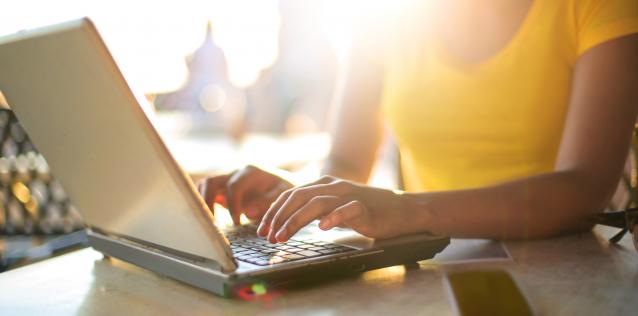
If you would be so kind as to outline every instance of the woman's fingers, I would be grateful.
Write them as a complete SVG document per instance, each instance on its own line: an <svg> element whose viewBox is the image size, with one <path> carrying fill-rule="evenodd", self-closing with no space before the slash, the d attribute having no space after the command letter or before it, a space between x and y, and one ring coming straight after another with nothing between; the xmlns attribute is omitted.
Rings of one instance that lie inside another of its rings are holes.
<svg viewBox="0 0 638 316"><path fill-rule="evenodd" d="M214 204L218 203L225 207L229 212L233 220L234 224L240 224L240 217L241 213L245 213L248 218L253 220L261 218L274 199L282 192L291 187L291 184L277 176L269 173L253 166L248 166L230 174L212 177L199 182L197 186L200 193L211 210L214 208Z"/></svg>
<svg viewBox="0 0 638 316"><path fill-rule="evenodd" d="M225 194L225 187L222 191L221 189L220 191L216 198L214 202L222 206L226 209L228 209L228 206Z"/></svg>
<svg viewBox="0 0 638 316"><path fill-rule="evenodd" d="M273 201L285 191L289 188L289 184L285 182L279 182L278 184L271 188L266 192L262 194L256 196L250 197L246 200L244 200L244 211L246 215L249 219L254 220L261 219L264 215Z"/></svg>
<svg viewBox="0 0 638 316"><path fill-rule="evenodd" d="M293 235L303 227L321 216L333 210L344 202L341 198L334 196L315 196L311 200L289 217L281 227L276 232L274 236L277 242L285 242Z"/></svg>
<svg viewBox="0 0 638 316"><path fill-rule="evenodd" d="M353 200L337 208L329 214L319 221L319 228L323 230L328 230L333 228L338 225L344 224L362 217L368 212L364 204L357 200Z"/></svg>
<svg viewBox="0 0 638 316"><path fill-rule="evenodd" d="M260 220L262 216L269 206L269 205L272 200L267 197L268 196L258 195L243 201L243 211L247 218L253 220Z"/></svg>
<svg viewBox="0 0 638 316"><path fill-rule="evenodd" d="M305 185L290 189L286 189L280 192L279 193L277 199L273 202L265 213L259 226L257 230L257 234L262 237L264 237L269 233L272 220L276 213L283 205L288 199L293 192L299 189L319 184L324 184L334 180L334 177L325 176L314 182Z"/></svg>
<svg viewBox="0 0 638 316"><path fill-rule="evenodd" d="M268 216L269 212L273 215L271 211L275 211L281 208L283 204L287 201L290 195L294 192L300 189L305 188L316 185L323 184L328 184L334 180L334 178L330 176L324 176L318 180L304 185L293 188L288 189L278 196L278 197L275 201L270 207L265 217L264 218L272 219L272 216Z"/></svg>
<svg viewBox="0 0 638 316"><path fill-rule="evenodd" d="M247 191L253 188L255 182L257 182L258 178L248 174L248 167L234 173L230 178L226 184L226 198L228 205L228 209L234 224L239 226L240 220L240 216L243 209L243 201Z"/></svg>
<svg viewBox="0 0 638 316"><path fill-rule="evenodd" d="M262 221L267 223L270 220L268 239L272 241L276 239L274 235L288 219L293 214L307 203L313 198L317 196L343 196L347 195L348 189L348 183L341 181L324 184L319 184L298 188L293 190L288 194L286 199L278 210L271 206L265 217Z"/></svg>
<svg viewBox="0 0 638 316"><path fill-rule="evenodd" d="M241 212L247 212L244 204L253 200L259 201L268 193L269 189L279 186L286 186L287 182L276 176L253 166L247 166L233 175L229 180L226 186L226 192L228 204L228 208L234 223L239 224ZM261 210L257 213L249 215L254 218L261 216ZM252 211L258 210L253 207ZM265 206L262 210L265 210Z"/></svg>
<svg viewBox="0 0 638 316"><path fill-rule="evenodd" d="M224 194L226 184L231 175L222 175L205 179L199 182L197 186L200 193L211 211L214 211L214 203L218 202L220 195Z"/></svg>

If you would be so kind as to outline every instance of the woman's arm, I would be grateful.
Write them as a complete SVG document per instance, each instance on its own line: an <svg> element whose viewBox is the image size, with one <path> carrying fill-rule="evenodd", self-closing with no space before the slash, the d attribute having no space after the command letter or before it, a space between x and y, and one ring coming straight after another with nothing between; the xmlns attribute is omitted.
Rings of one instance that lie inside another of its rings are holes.
<svg viewBox="0 0 638 316"><path fill-rule="evenodd" d="M352 47L348 60L348 68L336 94L337 104L332 120L331 133L332 146L322 173L362 183L367 182L376 157L376 154L382 139L383 127L380 111L380 102L382 90L382 83L384 75L382 65L377 62L378 58L363 42L359 41Z"/></svg>
<svg viewBox="0 0 638 316"><path fill-rule="evenodd" d="M367 47L367 42L358 41L353 47L349 62L350 66L340 87L343 92L337 94L338 104L332 126L332 148L323 171L324 174L329 174L361 183L367 182L382 135L382 125L379 110L383 73L381 64L377 55L379 50ZM229 210L235 224L239 224L242 212L251 220L260 219L274 200L284 191L292 187L292 183L286 180L284 175L278 175L274 170L266 171L253 166L248 166L231 173L207 178L198 184L199 190L211 210L215 209L215 204L220 204Z"/></svg>
<svg viewBox="0 0 638 316"><path fill-rule="evenodd" d="M629 147L638 109L638 35L632 35L610 41L592 49L579 59L575 68L570 106L554 172L522 179L491 187L471 190L423 194L411 197L424 203L424 209L428 215L422 224L431 231L447 235L468 237L515 238L533 238L550 236L577 229L582 218L588 214L603 210L609 202L619 180Z"/></svg>
<svg viewBox="0 0 638 316"><path fill-rule="evenodd" d="M343 223L370 237L388 237L426 230L442 235L458 237L474 237L508 239L515 238L541 238L575 230L585 215L604 209L615 188L625 161L638 109L638 35L631 35L604 43L584 54L579 60L575 68L571 99L562 141L554 171L489 187L456 191L408 194L395 194L389 191L372 188L337 179L325 178L312 185L286 191L272 204L263 219L258 233L268 236L270 241L285 241L304 225L316 218L321 218L320 227L326 230Z"/></svg>

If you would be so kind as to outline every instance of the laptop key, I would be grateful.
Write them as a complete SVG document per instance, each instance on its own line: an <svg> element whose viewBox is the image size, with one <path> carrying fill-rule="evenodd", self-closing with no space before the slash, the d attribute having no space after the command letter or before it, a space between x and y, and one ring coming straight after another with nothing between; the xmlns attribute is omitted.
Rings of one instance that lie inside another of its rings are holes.
<svg viewBox="0 0 638 316"><path fill-rule="evenodd" d="M284 258L286 259L293 260L297 260L305 258L305 257L300 255L294 254L288 254L290 255L285 255Z"/></svg>
<svg viewBox="0 0 638 316"><path fill-rule="evenodd" d="M338 253L342 252L336 249L325 249L317 251L320 252L322 254L331 254Z"/></svg>
<svg viewBox="0 0 638 316"><path fill-rule="evenodd" d="M248 258L243 261L245 261L251 263L255 263L259 261L260 261L260 259L254 258Z"/></svg>
<svg viewBox="0 0 638 316"><path fill-rule="evenodd" d="M289 251L290 249L294 249L297 248L292 246L286 245L282 245L284 246L277 247L277 249Z"/></svg>
<svg viewBox="0 0 638 316"><path fill-rule="evenodd" d="M296 254L306 257L313 257L321 255L319 252L312 251L308 250L304 250L304 251L297 252Z"/></svg>
<svg viewBox="0 0 638 316"><path fill-rule="evenodd" d="M269 263L273 264L280 263L284 262L286 260L282 257L276 256L269 258Z"/></svg>
<svg viewBox="0 0 638 316"><path fill-rule="evenodd" d="M328 242L314 239L310 237L299 237L294 239L290 239L287 243L272 244L263 238L257 237L253 228L245 228L231 234L227 232L227 237L231 242L231 247L235 255L237 260L248 262L259 265L264 265L275 264L323 255L327 255L354 250L351 248Z"/></svg>

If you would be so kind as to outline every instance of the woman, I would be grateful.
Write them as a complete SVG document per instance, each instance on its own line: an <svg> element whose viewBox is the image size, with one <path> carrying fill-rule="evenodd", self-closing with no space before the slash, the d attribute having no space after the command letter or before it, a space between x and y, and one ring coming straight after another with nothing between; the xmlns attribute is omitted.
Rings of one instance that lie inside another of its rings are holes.
<svg viewBox="0 0 638 316"><path fill-rule="evenodd" d="M421 231L450 236L508 239L541 238L577 230L582 217L605 208L618 182L638 110L638 1L632 0L457 0L427 2L409 8L410 15L376 30L367 29L373 38L383 38L386 49L372 49L368 41L359 41L354 47L332 136L333 146L324 171L328 175L315 182L296 188L281 178L254 167L207 179L199 188L210 206L216 201L228 206L235 223L242 212L252 219L262 219L257 233L273 242L284 242L303 226L317 218L324 231L342 224L370 237L384 238ZM406 194L365 186L381 138L383 121L388 123L398 142L406 184Z"/></svg>

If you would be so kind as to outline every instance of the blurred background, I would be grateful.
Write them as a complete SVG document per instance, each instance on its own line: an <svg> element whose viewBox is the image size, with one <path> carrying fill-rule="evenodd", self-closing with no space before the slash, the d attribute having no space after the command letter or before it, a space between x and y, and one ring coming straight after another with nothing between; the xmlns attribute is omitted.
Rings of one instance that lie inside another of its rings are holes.
<svg viewBox="0 0 638 316"><path fill-rule="evenodd" d="M250 163L268 169L277 168L290 171L299 183L313 180L319 175L320 167L331 146L327 130L337 84L343 72L355 23L388 14L390 9L400 9L405 1L375 0L371 1L357 0L185 0L177 1L24 0L3 3L0 12L0 36L27 29L89 16L94 22L130 86L139 94L148 115L181 166L195 178L233 170ZM40 156L10 111L0 110L0 237L0 270L19 263L46 257L58 249L85 243L82 235L55 239L83 228L82 218L67 197L62 186L49 171L45 157ZM396 160L394 147L388 136L373 174L372 185L396 187ZM0 92L0 104L7 104ZM222 221L230 219L219 215Z"/></svg>
<svg viewBox="0 0 638 316"><path fill-rule="evenodd" d="M187 171L197 174L227 171L249 163L298 171L305 166L311 167L329 151L329 142L326 131L336 84L343 68L355 21L375 15L386 14L388 9L400 7L403 1L377 0L373 1L351 0L239 0L173 1L25 0L3 5L0 15L0 35L85 16L92 18L129 83L136 91L145 95L152 110L152 120L179 161Z"/></svg>

